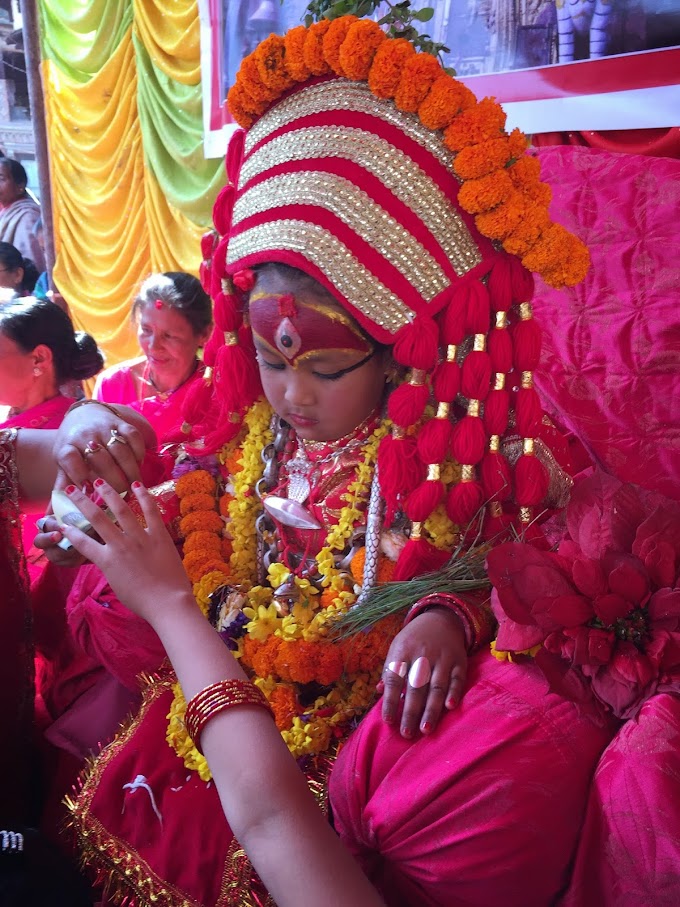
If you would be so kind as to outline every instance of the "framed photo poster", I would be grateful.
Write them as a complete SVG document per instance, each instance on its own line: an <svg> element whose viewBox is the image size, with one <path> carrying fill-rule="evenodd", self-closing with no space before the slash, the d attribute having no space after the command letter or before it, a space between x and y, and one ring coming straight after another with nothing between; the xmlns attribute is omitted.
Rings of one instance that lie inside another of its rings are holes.
<svg viewBox="0 0 680 907"><path fill-rule="evenodd" d="M447 46L442 60L479 96L492 95L505 106L509 128L517 126L527 133L576 130L610 130L680 126L680 0L459 0L412 0L412 8L434 7L433 19L421 26L434 40ZM223 156L233 125L224 100L243 57L272 32L282 33L303 21L308 0L199 0L206 157Z"/></svg>

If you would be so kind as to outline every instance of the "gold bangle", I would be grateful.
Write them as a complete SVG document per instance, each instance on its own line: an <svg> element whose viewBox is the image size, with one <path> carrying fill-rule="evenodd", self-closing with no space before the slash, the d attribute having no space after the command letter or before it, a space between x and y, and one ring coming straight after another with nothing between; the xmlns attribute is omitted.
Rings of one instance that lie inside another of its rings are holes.
<svg viewBox="0 0 680 907"><path fill-rule="evenodd" d="M95 404L104 407L119 419L126 421L117 409L113 406L103 401L91 399L82 399L71 405L66 412L65 416L67 416L73 411L82 406L86 405Z"/></svg>
<svg viewBox="0 0 680 907"><path fill-rule="evenodd" d="M270 707L263 693L251 682L237 679L219 681L206 687L194 696L187 705L184 720L185 727L189 736L201 754L200 738L206 724L213 718L224 710L238 706L245 705L257 706L265 709L271 713Z"/></svg>

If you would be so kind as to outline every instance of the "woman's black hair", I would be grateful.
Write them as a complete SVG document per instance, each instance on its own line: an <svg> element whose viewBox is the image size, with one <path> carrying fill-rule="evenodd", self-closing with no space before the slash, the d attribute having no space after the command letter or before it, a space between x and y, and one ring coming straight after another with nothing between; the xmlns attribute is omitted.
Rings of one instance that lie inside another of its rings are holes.
<svg viewBox="0 0 680 907"><path fill-rule="evenodd" d="M73 380L84 380L94 376L101 370L104 364L103 356L92 336L84 332L75 332L69 316L54 302L27 297L23 299L13 300L0 307L0 332L14 342L24 352L29 353L40 345L46 345L52 352L56 378L59 385Z"/></svg>
<svg viewBox="0 0 680 907"><path fill-rule="evenodd" d="M200 335L210 328L213 322L211 299L204 290L199 280L192 275L184 272L166 272L159 274L153 274L144 281L132 304L132 317L135 318L142 307L157 300L181 314L190 325L195 335Z"/></svg>
<svg viewBox="0 0 680 907"><path fill-rule="evenodd" d="M22 267L24 274L21 282L16 288L17 292L24 295L32 293L39 276L37 268L32 260L24 257L16 247L10 243L4 242L0 242L0 266L9 271L14 271Z"/></svg>
<svg viewBox="0 0 680 907"><path fill-rule="evenodd" d="M14 183L25 188L28 182L28 177L25 169L19 161L9 158L0 158L0 166L3 166L7 167Z"/></svg>

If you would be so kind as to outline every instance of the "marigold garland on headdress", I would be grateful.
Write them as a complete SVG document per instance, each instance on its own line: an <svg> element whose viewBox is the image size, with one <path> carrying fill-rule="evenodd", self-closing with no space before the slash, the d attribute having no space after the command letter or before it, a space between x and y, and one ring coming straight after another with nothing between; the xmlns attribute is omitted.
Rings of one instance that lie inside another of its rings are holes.
<svg viewBox="0 0 680 907"><path fill-rule="evenodd" d="M372 92L382 98L393 98L400 109L416 113L427 128L444 131L444 143L453 153L453 166L462 183L459 195L460 206L474 215L479 233L501 242L505 250L520 257L527 269L541 275L551 286L574 285L582 280L589 266L589 252L582 242L548 217L549 187L540 182L538 168L528 167L513 171L514 164L526 158L527 139L516 129L509 136L504 130L506 114L493 99L485 98L478 102L464 85L446 73L439 62L429 54L410 54L404 38L388 38L375 22L346 15L330 22L326 19L307 28L300 25L282 37L271 35L243 62L227 100L234 119L246 129L287 89L313 75L331 71L353 80L366 81ZM528 221L537 224L537 231L527 237L519 224Z"/></svg>

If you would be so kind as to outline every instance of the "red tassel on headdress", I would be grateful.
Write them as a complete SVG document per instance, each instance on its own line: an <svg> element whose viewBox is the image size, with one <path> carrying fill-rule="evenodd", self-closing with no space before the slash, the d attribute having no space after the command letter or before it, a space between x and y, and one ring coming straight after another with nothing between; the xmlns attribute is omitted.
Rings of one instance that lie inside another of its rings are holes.
<svg viewBox="0 0 680 907"><path fill-rule="evenodd" d="M489 274L487 284L491 306L494 311L509 311L513 302L513 272L509 255L504 255L497 260Z"/></svg>
<svg viewBox="0 0 680 907"><path fill-rule="evenodd" d="M439 464L443 462L449 450L453 432L453 426L447 416L441 418L437 417L427 422L421 429L418 435L417 442L418 455L424 464Z"/></svg>
<svg viewBox="0 0 680 907"><path fill-rule="evenodd" d="M405 509L406 514L411 522L424 522L441 502L445 493L444 484L439 480L432 480L428 479L413 490L406 500Z"/></svg>
<svg viewBox="0 0 680 907"><path fill-rule="evenodd" d="M407 581L419 575L437 571L448 561L450 554L446 551L435 548L431 543L420 537L410 539L403 548L397 561L393 577L393 581Z"/></svg>
<svg viewBox="0 0 680 907"><path fill-rule="evenodd" d="M509 393L503 389L492 390L485 403L483 422L488 435L503 435L508 427L509 404Z"/></svg>
<svg viewBox="0 0 680 907"><path fill-rule="evenodd" d="M490 390L491 368L491 361L488 353L478 350L473 350L467 354L462 366L461 383L462 394L469 399L485 400Z"/></svg>
<svg viewBox="0 0 680 907"><path fill-rule="evenodd" d="M440 318L442 341L446 344L460 344L465 336L467 295L459 290L455 290L452 295L450 300L441 313Z"/></svg>
<svg viewBox="0 0 680 907"><path fill-rule="evenodd" d="M519 505L525 507L535 506L541 503L546 496L549 485L549 475L547 470L535 455L524 455L520 457L515 466L515 497Z"/></svg>
<svg viewBox="0 0 680 907"><path fill-rule="evenodd" d="M489 451L482 461L480 469L480 477L486 501L503 501L508 499L512 492L512 475L510 467L506 459L497 451Z"/></svg>
<svg viewBox="0 0 680 907"><path fill-rule="evenodd" d="M388 399L388 416L395 425L404 428L408 428L420 419L427 404L429 393L428 385L422 384L413 384L409 382L401 385L394 390Z"/></svg>
<svg viewBox="0 0 680 907"><path fill-rule="evenodd" d="M487 344L487 350L491 360L492 371L506 373L511 370L513 363L513 349L511 337L507 328L496 328L490 332Z"/></svg>
<svg viewBox="0 0 680 907"><path fill-rule="evenodd" d="M393 355L396 361L408 367L431 372L437 363L438 355L439 332L437 325L429 316L419 316L411 323L403 326L396 334L393 349Z"/></svg>
<svg viewBox="0 0 680 907"><path fill-rule="evenodd" d="M435 399L439 401L453 401L460 390L460 367L456 361L443 361L437 367L434 373L432 382Z"/></svg>
<svg viewBox="0 0 680 907"><path fill-rule="evenodd" d="M224 237L228 236L231 226L235 194L234 186L228 184L221 189L216 199L213 210L213 222L218 233Z"/></svg>
<svg viewBox="0 0 680 907"><path fill-rule="evenodd" d="M517 393L515 401L516 425L518 433L523 437L535 437L539 432L543 416L543 410L537 393L533 387L521 387Z"/></svg>
<svg viewBox="0 0 680 907"><path fill-rule="evenodd" d="M480 417L466 415L454 428L451 447L454 458L461 464L477 464L484 455L486 444L486 435Z"/></svg>
<svg viewBox="0 0 680 907"><path fill-rule="evenodd" d="M479 280L473 280L465 287L466 297L466 334L487 334L490 327L490 303L488 289Z"/></svg>
<svg viewBox="0 0 680 907"><path fill-rule="evenodd" d="M510 273L512 299L513 303L519 304L530 301L533 297L535 286L534 276L521 262L516 256L513 255L508 257Z"/></svg>
<svg viewBox="0 0 680 907"><path fill-rule="evenodd" d="M384 522L386 526L391 525L395 513L400 507L403 500L419 483L423 465L418 461L416 441L414 437L399 438L389 434L379 443L378 460L380 487L386 506Z"/></svg>
<svg viewBox="0 0 680 907"><path fill-rule="evenodd" d="M541 329L534 319L530 317L519 321L512 327L512 336L514 365L517 371L533 371L538 367L541 349Z"/></svg>
<svg viewBox="0 0 680 907"><path fill-rule="evenodd" d="M459 526L466 526L482 508L484 503L484 492L480 482L473 481L462 481L451 488L447 496L446 507L447 514L452 521Z"/></svg>

